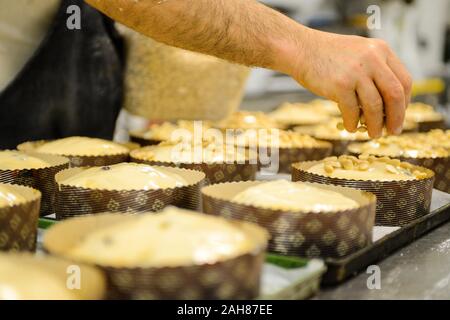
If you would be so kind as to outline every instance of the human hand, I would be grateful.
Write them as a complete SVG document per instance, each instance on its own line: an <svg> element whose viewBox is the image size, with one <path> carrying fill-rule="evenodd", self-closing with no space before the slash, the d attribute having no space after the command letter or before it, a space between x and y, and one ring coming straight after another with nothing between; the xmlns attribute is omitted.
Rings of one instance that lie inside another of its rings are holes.
<svg viewBox="0 0 450 320"><path fill-rule="evenodd" d="M302 40L298 43L301 47L297 54L295 65L290 73L298 82L315 93L337 102L342 113L346 130L353 132L357 130L362 108L369 134L373 138L381 137L384 125L390 134L400 134L402 130L406 108L410 99L412 80L411 76L398 58L384 41L354 36L339 35L308 29L302 29L304 33Z"/></svg>

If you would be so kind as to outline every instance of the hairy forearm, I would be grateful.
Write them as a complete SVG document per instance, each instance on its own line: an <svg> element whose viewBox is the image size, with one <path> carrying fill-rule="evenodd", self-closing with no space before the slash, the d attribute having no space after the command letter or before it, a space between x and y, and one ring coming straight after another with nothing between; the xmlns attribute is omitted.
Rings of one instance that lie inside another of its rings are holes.
<svg viewBox="0 0 450 320"><path fill-rule="evenodd" d="M370 137L380 137L384 124L390 133L398 134L402 128L406 105L409 101L411 89L411 77L399 59L385 43L379 40L332 34L313 30L303 26L283 15L253 0L84 0L112 18L133 29L166 44L217 56L231 61L251 66L266 67L286 73L294 77L297 81L316 94L338 102L343 115L345 127L350 131L355 131L360 120L361 108L366 120Z"/></svg>
<svg viewBox="0 0 450 320"><path fill-rule="evenodd" d="M230 61L247 65L265 67L292 74L296 63L301 60L302 48L310 30L285 16L253 0L139 0L85 0L90 4L114 19L131 28L156 40L170 45L219 57ZM292 52L296 52L299 58L292 60Z"/></svg>

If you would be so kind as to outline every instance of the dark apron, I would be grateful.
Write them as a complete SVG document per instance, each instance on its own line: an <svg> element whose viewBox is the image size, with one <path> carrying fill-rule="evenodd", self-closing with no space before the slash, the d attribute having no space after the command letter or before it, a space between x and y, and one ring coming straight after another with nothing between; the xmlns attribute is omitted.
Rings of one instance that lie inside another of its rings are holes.
<svg viewBox="0 0 450 320"><path fill-rule="evenodd" d="M121 56L121 42L114 29L112 22L80 0L62 0L62 4L45 39L34 55L18 75L0 95L0 149L15 148L18 143L31 140L52 139L75 135L90 136L108 139L112 138L116 119L122 103L123 60ZM65 25L69 16L66 12L68 5L77 4L81 9L81 30L69 30Z"/></svg>

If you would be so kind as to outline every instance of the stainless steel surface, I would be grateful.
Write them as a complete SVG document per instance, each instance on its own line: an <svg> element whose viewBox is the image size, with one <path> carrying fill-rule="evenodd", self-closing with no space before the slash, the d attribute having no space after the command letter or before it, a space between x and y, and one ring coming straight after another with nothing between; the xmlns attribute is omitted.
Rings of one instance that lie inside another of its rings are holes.
<svg viewBox="0 0 450 320"><path fill-rule="evenodd" d="M450 222L431 232L408 246L398 251L388 258L378 264L381 272L381 289L376 289L370 290L367 286L367 280L370 275L364 272L335 288L324 288L315 299L450 299Z"/></svg>
<svg viewBox="0 0 450 320"><path fill-rule="evenodd" d="M381 285L381 289L368 289L367 281L371 274L364 272L334 288L323 289L316 299L450 299L450 223L447 223L425 235L414 242L398 251L379 263ZM433 189L431 211L447 206L450 202L450 194Z"/></svg>

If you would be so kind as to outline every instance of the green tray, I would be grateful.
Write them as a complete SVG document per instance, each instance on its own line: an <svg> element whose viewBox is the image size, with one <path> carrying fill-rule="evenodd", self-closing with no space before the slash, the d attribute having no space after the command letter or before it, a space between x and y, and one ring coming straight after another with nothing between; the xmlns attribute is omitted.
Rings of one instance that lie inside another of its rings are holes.
<svg viewBox="0 0 450 320"><path fill-rule="evenodd" d="M49 228L57 222L56 220L49 218L40 218L38 224L39 229L41 229L45 230Z"/></svg>

